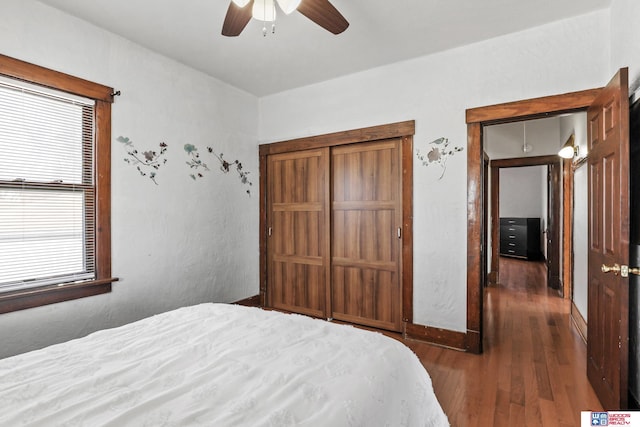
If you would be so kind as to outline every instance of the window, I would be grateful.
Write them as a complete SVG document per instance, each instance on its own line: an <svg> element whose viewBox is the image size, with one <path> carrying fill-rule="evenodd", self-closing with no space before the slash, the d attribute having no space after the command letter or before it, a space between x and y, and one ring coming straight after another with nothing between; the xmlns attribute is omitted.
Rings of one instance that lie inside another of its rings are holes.
<svg viewBox="0 0 640 427"><path fill-rule="evenodd" d="M110 108L113 92L110 88L0 55L0 313L108 292L111 288L110 247Z"/></svg>

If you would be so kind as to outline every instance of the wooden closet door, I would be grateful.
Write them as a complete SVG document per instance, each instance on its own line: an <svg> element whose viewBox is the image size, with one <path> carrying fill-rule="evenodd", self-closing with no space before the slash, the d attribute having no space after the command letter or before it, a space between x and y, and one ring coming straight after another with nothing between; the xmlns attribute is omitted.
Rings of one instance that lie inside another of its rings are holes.
<svg viewBox="0 0 640 427"><path fill-rule="evenodd" d="M312 150L272 155L268 157L268 220L267 257L268 305L274 308L297 312L319 317L327 317L327 291L329 238L328 181L328 165L329 149Z"/></svg>
<svg viewBox="0 0 640 427"><path fill-rule="evenodd" d="M401 257L402 192L401 179L401 140L386 140L381 142L356 144L336 147L332 149L332 273L332 318L391 330L400 331L402 327Z"/></svg>

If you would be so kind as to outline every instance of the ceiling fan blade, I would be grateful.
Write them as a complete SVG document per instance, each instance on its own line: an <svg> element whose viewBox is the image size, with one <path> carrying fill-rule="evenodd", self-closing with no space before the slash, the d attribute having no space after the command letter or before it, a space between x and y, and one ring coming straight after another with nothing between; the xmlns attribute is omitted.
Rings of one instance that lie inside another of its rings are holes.
<svg viewBox="0 0 640 427"><path fill-rule="evenodd" d="M349 24L347 20L343 16L328 0L302 0L297 10L309 19L334 34L340 34L348 28Z"/></svg>
<svg viewBox="0 0 640 427"><path fill-rule="evenodd" d="M252 9L254 0L250 0L244 7L240 7L231 0L222 29L222 35L230 37L238 36L243 30L251 19L252 17Z"/></svg>

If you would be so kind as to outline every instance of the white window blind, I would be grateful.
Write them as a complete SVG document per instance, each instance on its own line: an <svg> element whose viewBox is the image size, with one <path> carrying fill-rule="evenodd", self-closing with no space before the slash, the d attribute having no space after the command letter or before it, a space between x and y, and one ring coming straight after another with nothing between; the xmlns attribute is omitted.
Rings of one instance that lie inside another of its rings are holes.
<svg viewBox="0 0 640 427"><path fill-rule="evenodd" d="M66 94L8 80L0 80L0 292L33 287L73 282L95 278L95 189L93 179L94 101L70 96Z"/></svg>

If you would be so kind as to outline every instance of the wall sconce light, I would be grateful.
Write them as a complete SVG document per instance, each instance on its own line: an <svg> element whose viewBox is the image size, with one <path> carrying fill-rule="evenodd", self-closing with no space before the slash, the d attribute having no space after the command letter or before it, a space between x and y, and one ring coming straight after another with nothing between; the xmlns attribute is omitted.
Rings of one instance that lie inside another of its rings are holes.
<svg viewBox="0 0 640 427"><path fill-rule="evenodd" d="M575 136L573 133L562 147L558 153L559 156L566 159L570 159L578 156L579 152L579 146L575 145Z"/></svg>

